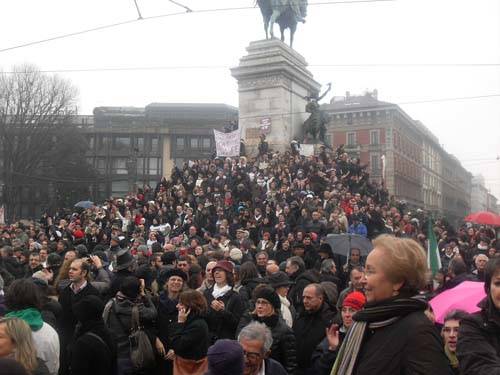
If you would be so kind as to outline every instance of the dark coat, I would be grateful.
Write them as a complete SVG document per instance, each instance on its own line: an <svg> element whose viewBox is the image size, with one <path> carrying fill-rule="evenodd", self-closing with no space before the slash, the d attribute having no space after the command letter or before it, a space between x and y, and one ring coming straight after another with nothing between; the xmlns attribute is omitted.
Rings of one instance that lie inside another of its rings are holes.
<svg viewBox="0 0 500 375"><path fill-rule="evenodd" d="M333 318L334 318L334 313L325 302L320 309L314 312L302 310L298 317L294 322L293 329L296 338L297 358L298 367L301 372L302 373L311 367L311 357L317 345L322 341L325 336L325 329L330 326Z"/></svg>
<svg viewBox="0 0 500 375"><path fill-rule="evenodd" d="M116 344L112 338L111 333L104 325L102 321L88 328L85 332L81 332L76 339L71 352L71 375L85 375L89 374L96 375L104 375L113 374L116 369ZM93 335L99 336L101 340L94 336Z"/></svg>
<svg viewBox="0 0 500 375"><path fill-rule="evenodd" d="M166 350L170 349L171 344L170 339L172 335L172 328L177 322L178 315L178 311L176 307L178 300L173 300L169 298L166 292L161 292L158 298L154 300L155 305L157 309L157 317L156 321L157 335L162 342L166 349Z"/></svg>
<svg viewBox="0 0 500 375"><path fill-rule="evenodd" d="M70 285L66 286L60 293L59 298L59 302L62 309L62 313L60 321L61 337L61 348L65 348L72 340L75 328L78 321L73 311L73 306L82 300L85 296L92 295L99 296L99 291L88 282L85 287L76 294L72 290Z"/></svg>
<svg viewBox="0 0 500 375"><path fill-rule="evenodd" d="M105 307L104 316L105 323L109 330L114 334L117 345L117 358L130 358L130 344L129 340L130 330L132 326L132 309L135 304L138 304L139 310L139 317L140 323L148 335L152 340L153 322L157 315L157 312L149 297L145 297L140 301L132 301L126 298L122 298L119 293L116 298L109 301Z"/></svg>
<svg viewBox="0 0 500 375"><path fill-rule="evenodd" d="M208 326L203 317L188 315L187 321L184 323L176 323L172 326L171 347L177 355L185 359L199 360L207 356L208 348L210 344L210 340Z"/></svg>
<svg viewBox="0 0 500 375"><path fill-rule="evenodd" d="M473 375L485 374L492 375L500 375L500 312L494 307L490 301L484 300L481 304L482 309L480 313L473 314L461 321L459 331L459 339L457 343L457 355L459 362L460 369L462 374Z"/></svg>
<svg viewBox="0 0 500 375"><path fill-rule="evenodd" d="M213 290L213 286L204 292L204 295L207 301L208 307L207 321L210 333L211 341L213 343L218 339L235 339L235 333L242 315L245 309L244 303L238 293L231 290L217 299L225 304L225 309L222 311L216 311L210 307L214 298L212 294Z"/></svg>
<svg viewBox="0 0 500 375"><path fill-rule="evenodd" d="M444 352L444 346L438 332L434 326L421 310L405 316L388 326L368 331L363 341L353 375L367 375L382 373L386 375L434 374L445 375L451 374L448 360Z"/></svg>
<svg viewBox="0 0 500 375"><path fill-rule="evenodd" d="M287 372L281 364L275 360L271 358L268 358L264 360L265 364L265 375L283 375L292 374L289 372Z"/></svg>
<svg viewBox="0 0 500 375"><path fill-rule="evenodd" d="M281 364L289 374L293 374L295 371L297 366L296 343L295 335L291 328L288 327L284 321L279 315L275 315L265 318L260 318L256 315L244 314L240 322L237 332L239 333L247 325L253 321L257 321L265 324L271 330L273 341L270 357Z"/></svg>

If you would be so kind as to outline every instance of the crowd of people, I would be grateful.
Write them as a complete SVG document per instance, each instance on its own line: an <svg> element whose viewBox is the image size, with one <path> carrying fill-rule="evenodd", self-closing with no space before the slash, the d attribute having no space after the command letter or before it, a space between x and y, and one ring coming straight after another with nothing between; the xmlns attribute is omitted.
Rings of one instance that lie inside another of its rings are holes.
<svg viewBox="0 0 500 375"><path fill-rule="evenodd" d="M155 188L146 187L127 197L114 197L88 208L68 208L44 214L38 222L18 222L0 227L0 374L100 375L181 374L281 375L334 374L500 374L500 245L491 227L467 225L455 229L442 218L430 224L438 240L443 268L431 278L427 265L425 246L430 216L390 197L384 185L373 182L359 159L350 159L343 149L329 150L323 147L317 156L301 156L295 148L285 153L272 152L263 139L256 158L245 157L190 161L159 182ZM441 326L434 322L428 298L470 280L483 282L487 296L479 313L470 315L460 311L449 311ZM374 249L366 256L352 246L343 257L324 240L330 235L352 234L370 239Z"/></svg>

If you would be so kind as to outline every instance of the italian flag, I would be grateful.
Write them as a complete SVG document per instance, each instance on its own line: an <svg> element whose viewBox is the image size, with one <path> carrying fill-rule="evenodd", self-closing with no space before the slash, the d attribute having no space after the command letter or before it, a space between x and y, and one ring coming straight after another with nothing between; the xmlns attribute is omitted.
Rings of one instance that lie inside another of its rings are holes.
<svg viewBox="0 0 500 375"><path fill-rule="evenodd" d="M427 256L427 260L428 266L432 273L433 278L436 274L442 267L441 262L439 251L435 234L433 230L433 223L432 219L429 219L428 224Z"/></svg>

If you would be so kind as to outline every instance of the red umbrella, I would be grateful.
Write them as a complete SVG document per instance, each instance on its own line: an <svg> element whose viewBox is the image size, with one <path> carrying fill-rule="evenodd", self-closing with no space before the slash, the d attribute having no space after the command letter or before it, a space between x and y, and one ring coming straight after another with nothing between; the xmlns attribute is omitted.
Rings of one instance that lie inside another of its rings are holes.
<svg viewBox="0 0 500 375"><path fill-rule="evenodd" d="M463 220L466 222L471 222L473 223L485 225L500 226L500 216L497 215L493 213L485 211L481 211L469 215Z"/></svg>

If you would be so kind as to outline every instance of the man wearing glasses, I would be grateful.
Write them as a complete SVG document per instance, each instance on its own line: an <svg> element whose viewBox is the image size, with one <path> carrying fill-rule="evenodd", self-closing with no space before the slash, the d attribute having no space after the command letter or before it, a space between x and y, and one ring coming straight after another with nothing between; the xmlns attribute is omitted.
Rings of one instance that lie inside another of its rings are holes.
<svg viewBox="0 0 500 375"><path fill-rule="evenodd" d="M238 340L244 351L244 375L287 375L287 373L281 364L273 359L269 358L270 350L273 341L271 332L264 323L252 322L243 328L238 336Z"/></svg>

